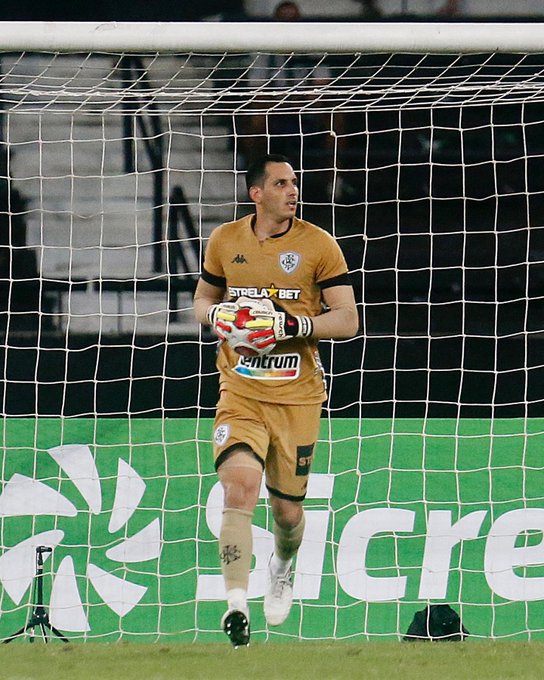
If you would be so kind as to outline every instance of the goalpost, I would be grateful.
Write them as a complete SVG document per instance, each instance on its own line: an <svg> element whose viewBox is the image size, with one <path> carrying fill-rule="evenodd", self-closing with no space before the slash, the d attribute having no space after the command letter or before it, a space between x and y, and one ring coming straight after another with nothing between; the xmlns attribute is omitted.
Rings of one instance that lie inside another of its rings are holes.
<svg viewBox="0 0 544 680"><path fill-rule="evenodd" d="M294 610L288 622L274 632L266 628L261 601L272 538L265 491L254 519L255 559L250 584L253 639L398 639L404 635L415 612L430 604L451 604L475 637L537 639L544 635L544 360L544 73L542 24L218 24L34 24L0 23L0 284L2 444L0 491L0 638L23 626L32 606L36 547L45 546L45 602L53 625L73 640L220 640L223 589L216 546L222 496L211 463L210 436L216 390L213 338L192 321L192 297L207 237L215 226L251 210L243 188L244 170L253 153L268 149L288 153L301 176L301 215L333 233L346 255L363 322L355 339L320 343L330 391L307 498L307 532L296 563Z"/></svg>

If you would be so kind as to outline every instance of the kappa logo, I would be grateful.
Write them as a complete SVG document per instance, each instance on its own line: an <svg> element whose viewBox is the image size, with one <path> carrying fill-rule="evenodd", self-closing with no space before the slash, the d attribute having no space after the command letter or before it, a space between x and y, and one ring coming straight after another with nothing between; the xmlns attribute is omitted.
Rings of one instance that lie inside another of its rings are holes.
<svg viewBox="0 0 544 680"><path fill-rule="evenodd" d="M62 543L70 524L64 527L62 517L76 518L83 515L89 537L93 517L104 514L101 482L94 458L88 446L79 444L54 447L47 451L77 492L73 499L65 496L54 486L35 478L16 473L4 484L0 497L0 514L5 530L10 518L50 516L51 528L24 536L16 543L3 551L0 557L0 585L15 604L20 605L26 593L32 586L35 574L35 554L37 546L50 546L59 556L55 560L49 604L51 624L62 631L85 632L91 629L87 615L89 606L81 600L81 593L87 592L91 586L107 607L120 617L127 615L144 596L149 587L131 581L129 565L159 558L161 551L161 525L158 517L131 535L127 525L137 509L146 489L146 484L137 472L123 459L118 459L114 498L105 535L100 540L100 546L86 545L85 573L77 573L76 566L81 550L67 554L73 542L69 539L65 548ZM117 564L108 571L96 565L95 560L106 565L109 561ZM87 507L80 510L82 498ZM39 527L44 527L44 519L40 519Z"/></svg>
<svg viewBox="0 0 544 680"><path fill-rule="evenodd" d="M247 262L247 260L243 254L237 254L232 260L231 262L237 264L246 264Z"/></svg>
<svg viewBox="0 0 544 680"><path fill-rule="evenodd" d="M288 274L293 273L298 267L301 260L300 254L291 251L279 254L279 262L282 269Z"/></svg>

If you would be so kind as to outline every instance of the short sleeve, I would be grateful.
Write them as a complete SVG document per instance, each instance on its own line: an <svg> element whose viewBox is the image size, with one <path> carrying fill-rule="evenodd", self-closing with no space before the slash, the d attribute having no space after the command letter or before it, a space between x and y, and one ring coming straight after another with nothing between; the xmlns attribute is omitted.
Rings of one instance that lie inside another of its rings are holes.
<svg viewBox="0 0 544 680"><path fill-rule="evenodd" d="M213 231L208 241L205 251L205 255L203 269L213 277L217 279L224 278L225 274L220 255L221 251L220 245L221 237L221 231L219 227Z"/></svg>
<svg viewBox="0 0 544 680"><path fill-rule="evenodd" d="M345 258L340 247L334 238L327 233L323 231L320 246L320 257L316 271L316 283L321 287L326 287L328 281L337 281L337 285L341 285L345 283L349 283L348 275L348 269Z"/></svg>

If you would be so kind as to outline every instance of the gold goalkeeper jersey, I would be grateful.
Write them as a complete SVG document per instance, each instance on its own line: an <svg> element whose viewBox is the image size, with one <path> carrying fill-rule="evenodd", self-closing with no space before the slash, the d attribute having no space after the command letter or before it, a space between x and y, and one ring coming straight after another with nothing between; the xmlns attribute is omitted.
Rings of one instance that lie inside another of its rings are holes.
<svg viewBox="0 0 544 680"><path fill-rule="evenodd" d="M242 296L258 299L267 297L278 307L293 315L315 316L323 312L321 292L324 288L340 285L350 285L345 259L336 241L324 230L306 221L294 218L286 232L259 242L252 229L254 214L236 221L224 224L214 230L207 245L202 277L208 283L225 289L227 298L233 301ZM326 398L324 375L317 348L317 340L294 338L279 342L270 354L254 357L241 357L224 342L219 348L217 362L220 378L220 387L249 398L272 403L299 404L319 403Z"/></svg>

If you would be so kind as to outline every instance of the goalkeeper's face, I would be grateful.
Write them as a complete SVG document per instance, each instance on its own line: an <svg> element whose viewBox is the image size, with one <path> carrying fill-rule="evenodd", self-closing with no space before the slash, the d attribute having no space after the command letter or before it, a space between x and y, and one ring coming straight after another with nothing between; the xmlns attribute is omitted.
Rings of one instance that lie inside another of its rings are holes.
<svg viewBox="0 0 544 680"><path fill-rule="evenodd" d="M254 187L253 198L260 213L278 223L291 219L296 214L299 192L297 178L291 165L287 163L272 162L267 164L265 177L262 186Z"/></svg>

